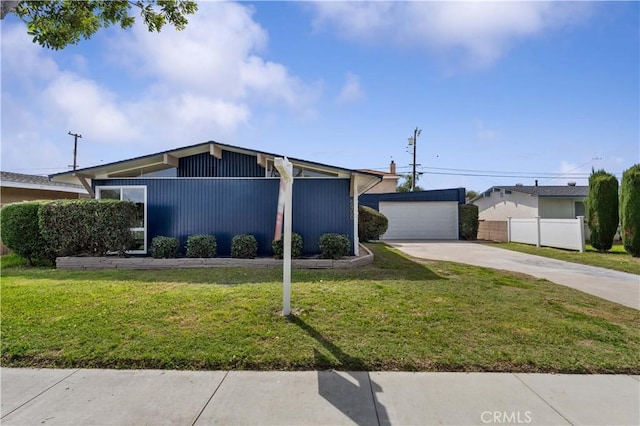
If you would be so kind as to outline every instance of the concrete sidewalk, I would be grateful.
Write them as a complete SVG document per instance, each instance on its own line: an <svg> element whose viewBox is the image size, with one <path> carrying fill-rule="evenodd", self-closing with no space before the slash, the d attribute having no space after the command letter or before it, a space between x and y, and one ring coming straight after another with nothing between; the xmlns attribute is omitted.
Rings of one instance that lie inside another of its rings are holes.
<svg viewBox="0 0 640 426"><path fill-rule="evenodd" d="M386 241L392 246L413 257L424 259L449 261L502 270L518 272L544 279L582 291L625 306L640 310L640 276L608 269L574 263L494 247L489 244L461 241Z"/></svg>
<svg viewBox="0 0 640 426"><path fill-rule="evenodd" d="M36 369L1 368L0 373L1 383L1 424L6 425L202 425L216 424L237 425L269 424L280 425L323 425L346 424L373 425L428 425L435 424L468 425L506 424L556 425L569 424L610 425L640 425L640 377L615 375L573 375L478 373L341 372L329 371L286 372L220 371L203 372L142 370Z"/></svg>

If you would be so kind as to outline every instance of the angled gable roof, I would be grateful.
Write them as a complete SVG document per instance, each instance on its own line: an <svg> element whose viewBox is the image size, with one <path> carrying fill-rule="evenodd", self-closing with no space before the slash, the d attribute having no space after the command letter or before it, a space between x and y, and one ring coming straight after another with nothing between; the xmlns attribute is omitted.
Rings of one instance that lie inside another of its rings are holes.
<svg viewBox="0 0 640 426"><path fill-rule="evenodd" d="M135 177L150 173L177 167L180 159L186 157L204 153L208 153L220 159L223 150L256 156L259 164L265 167L268 161L276 157L284 157L282 155L219 143L214 141L209 141L201 143L124 160L52 175L49 177L54 181L72 183L85 179L101 179L123 177ZM363 186L369 188L380 181L380 177L375 174L364 171L353 170L305 160L287 157L295 165L332 173L342 177L360 176L364 181Z"/></svg>

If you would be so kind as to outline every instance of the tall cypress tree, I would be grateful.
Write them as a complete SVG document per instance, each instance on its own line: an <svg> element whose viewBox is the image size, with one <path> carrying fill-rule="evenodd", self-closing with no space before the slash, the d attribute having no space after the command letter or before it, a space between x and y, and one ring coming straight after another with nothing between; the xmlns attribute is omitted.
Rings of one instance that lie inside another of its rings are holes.
<svg viewBox="0 0 640 426"><path fill-rule="evenodd" d="M640 164L636 164L628 169L623 174L621 186L620 203L621 236L625 250L634 257L640 257Z"/></svg>
<svg viewBox="0 0 640 426"><path fill-rule="evenodd" d="M591 245L600 252L605 252L611 249L613 241L619 222L619 208L618 181L615 176L603 170L593 171L589 178L589 190L586 202L587 218L587 222L591 232Z"/></svg>

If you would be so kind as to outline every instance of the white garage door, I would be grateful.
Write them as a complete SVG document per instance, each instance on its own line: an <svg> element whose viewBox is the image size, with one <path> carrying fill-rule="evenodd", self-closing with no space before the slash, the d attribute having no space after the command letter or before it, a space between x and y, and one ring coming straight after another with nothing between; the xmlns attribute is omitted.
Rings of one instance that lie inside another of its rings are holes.
<svg viewBox="0 0 640 426"><path fill-rule="evenodd" d="M458 239L458 202L379 202L379 211L387 217L389 223L387 232L380 237L385 240L398 239L414 240L421 239Z"/></svg>

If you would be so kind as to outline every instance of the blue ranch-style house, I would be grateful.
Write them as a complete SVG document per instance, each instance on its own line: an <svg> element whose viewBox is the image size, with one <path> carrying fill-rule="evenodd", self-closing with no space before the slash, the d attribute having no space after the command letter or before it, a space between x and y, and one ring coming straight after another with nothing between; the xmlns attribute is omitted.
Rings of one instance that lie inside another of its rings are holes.
<svg viewBox="0 0 640 426"><path fill-rule="evenodd" d="M210 141L194 145L112 163L51 175L51 180L55 182L82 184L92 197L134 201L139 206L139 216L134 228L135 244L132 254L147 254L153 237L162 235L178 238L183 248L189 235L204 234L216 235L219 255L229 255L232 237L239 234L253 234L258 242L258 252L262 255L272 255L271 245L274 233L279 190L279 175L273 160L280 155ZM289 158L294 167L293 202L293 231L303 236L305 254L315 254L320 252L318 241L322 234L333 232L347 235L352 243L352 254L358 254L358 196L379 182L380 178L376 175L293 158Z"/></svg>

